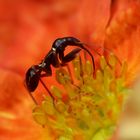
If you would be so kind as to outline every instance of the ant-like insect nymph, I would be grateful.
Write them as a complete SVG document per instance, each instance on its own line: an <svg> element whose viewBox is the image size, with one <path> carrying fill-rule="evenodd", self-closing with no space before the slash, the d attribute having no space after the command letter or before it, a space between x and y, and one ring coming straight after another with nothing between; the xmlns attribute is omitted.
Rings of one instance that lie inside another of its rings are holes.
<svg viewBox="0 0 140 140"><path fill-rule="evenodd" d="M46 86L41 79L41 77L47 77L52 75L52 72L51 65L56 68L60 67L61 66L66 66L68 62L72 61L81 50L82 49L86 51L91 57L93 65L94 71L95 71L94 57L92 55L90 51L86 48L85 48L83 43L82 43L77 39L73 37L65 37L63 38L59 38L55 40L53 44L51 49L45 57L42 62L37 65L34 65L29 68L26 73L26 77L25 80L26 86L32 98L36 104L37 104L36 100L34 98L31 93L32 92L36 89L40 81L44 87L46 89L53 100L55 99L49 90ZM64 54L65 48L68 46L75 46L79 47L72 50L72 51L65 55Z"/></svg>

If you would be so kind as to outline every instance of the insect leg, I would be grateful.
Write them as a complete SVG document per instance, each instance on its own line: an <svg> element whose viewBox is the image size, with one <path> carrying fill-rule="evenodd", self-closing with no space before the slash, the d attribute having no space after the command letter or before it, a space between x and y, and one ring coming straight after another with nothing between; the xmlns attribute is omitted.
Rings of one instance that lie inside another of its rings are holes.
<svg viewBox="0 0 140 140"><path fill-rule="evenodd" d="M94 58L92 54L88 49L83 46L85 44L80 42L79 41L79 45L78 46L87 52L91 57L94 71L93 75L95 72L95 63Z"/></svg>
<svg viewBox="0 0 140 140"><path fill-rule="evenodd" d="M30 91L28 91L29 94L32 99L37 106L38 104L37 102Z"/></svg>
<svg viewBox="0 0 140 140"><path fill-rule="evenodd" d="M53 102L55 98L54 98L52 94L44 83L42 79L41 78L39 79L44 88L45 88L50 96L53 100Z"/></svg>
<svg viewBox="0 0 140 140"><path fill-rule="evenodd" d="M59 58L61 62L64 57L64 51L59 51Z"/></svg>
<svg viewBox="0 0 140 140"><path fill-rule="evenodd" d="M28 90L27 90L29 94L29 95L33 101L36 105L38 104L34 97L33 98L32 92L31 92ZM26 84L24 83L25 88L27 88Z"/></svg>
<svg viewBox="0 0 140 140"><path fill-rule="evenodd" d="M53 52L51 60L51 64L55 67L59 67L60 65L59 58L58 60L58 55L54 52Z"/></svg>
<svg viewBox="0 0 140 140"><path fill-rule="evenodd" d="M52 71L50 65L49 65L45 67L44 66L43 71L45 73L41 74L41 77L47 77L52 75Z"/></svg>
<svg viewBox="0 0 140 140"><path fill-rule="evenodd" d="M73 50L72 51L62 58L62 65L64 65L69 62L73 60L76 56L76 54L77 54L82 50L79 48L77 48Z"/></svg>

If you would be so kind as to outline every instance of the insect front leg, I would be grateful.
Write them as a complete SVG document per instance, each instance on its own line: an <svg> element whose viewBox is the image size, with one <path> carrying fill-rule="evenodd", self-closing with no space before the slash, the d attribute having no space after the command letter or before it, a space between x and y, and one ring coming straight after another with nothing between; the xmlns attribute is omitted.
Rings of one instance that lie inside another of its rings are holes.
<svg viewBox="0 0 140 140"><path fill-rule="evenodd" d="M73 60L74 58L75 60L76 55L82 50L79 48L77 48L73 50L65 56L63 58L62 56L61 65L64 65L69 62Z"/></svg>
<svg viewBox="0 0 140 140"><path fill-rule="evenodd" d="M60 66L60 62L58 58L58 54L55 52L52 53L51 63L55 68L56 66L56 68Z"/></svg>

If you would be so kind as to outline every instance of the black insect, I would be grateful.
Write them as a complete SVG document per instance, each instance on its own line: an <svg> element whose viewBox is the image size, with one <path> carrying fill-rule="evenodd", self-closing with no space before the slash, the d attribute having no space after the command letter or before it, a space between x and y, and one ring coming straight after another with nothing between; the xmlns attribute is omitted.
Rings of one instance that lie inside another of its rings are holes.
<svg viewBox="0 0 140 140"><path fill-rule="evenodd" d="M62 38L59 38L55 40L52 46L52 49L51 49L53 52L56 59L56 55L59 55L59 59L62 61L62 65L64 62L64 64L74 59L75 58L77 53L82 49L89 53L88 54L91 56L93 63L93 67L95 70L94 59L94 58L91 53L88 49L84 47L84 43L81 43L81 41L73 37L66 37ZM65 56L64 57L64 52L65 48L69 45L70 46L76 46L80 48L82 48L80 49L75 48L77 49L75 49L71 52Z"/></svg>
<svg viewBox="0 0 140 140"><path fill-rule="evenodd" d="M65 37L63 38L59 38L55 40L53 44L51 49L40 64L36 65L34 65L28 69L27 73L26 71L26 76L25 83L26 81L26 86L29 92L33 92L37 87L39 82L40 81L46 89L47 88L41 79L41 77L47 77L52 75L51 65L56 68L58 67L67 65L68 62L72 61L81 50L82 49L86 51L91 57L93 62L93 67L95 70L94 59L90 51L84 47L83 43L82 43L77 39L73 37ZM64 53L65 49L67 46L75 46L80 47L74 49L66 55L64 57ZM50 93L48 89L47 89L50 95L51 96L53 97L51 93Z"/></svg>

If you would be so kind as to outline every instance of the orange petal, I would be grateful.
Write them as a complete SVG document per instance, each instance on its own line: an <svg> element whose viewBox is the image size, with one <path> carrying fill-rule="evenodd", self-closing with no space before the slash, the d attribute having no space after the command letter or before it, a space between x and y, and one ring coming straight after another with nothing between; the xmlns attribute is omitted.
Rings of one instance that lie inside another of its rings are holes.
<svg viewBox="0 0 140 140"><path fill-rule="evenodd" d="M107 30L106 31L106 38L105 43L106 47L111 48L111 50L115 52L115 53L119 58L122 62L122 60L126 60L128 64L127 82L130 83L135 80L135 78L139 75L140 69L140 64L139 66L140 58L140 51L139 47L140 43L139 37L140 39L140 15L139 10L140 6L140 2L129 1L129 2L126 0L124 1L119 3L119 1L117 4L118 8L117 8L114 16Z"/></svg>
<svg viewBox="0 0 140 140"><path fill-rule="evenodd" d="M2 33L0 37L2 40L1 48L2 52L0 55L1 56L0 61L0 65L6 68L11 69L18 72L23 74L30 65L36 62L38 63L41 58L47 53L51 46L55 38L65 36L69 36L71 35L76 36L83 41L90 43L90 41L93 46L93 41L98 42L102 42L104 34L103 32L107 23L109 17L110 5L110 0L106 1L107 0L101 1L84 0L81 2L78 0L74 2L68 0L64 2L63 0L55 1L39 1L41 2L33 1L22 1L19 3L15 0L12 5L10 1L1 1L1 13L5 13L6 15L1 14L0 18L3 19L1 23L2 25L0 29Z"/></svg>
<svg viewBox="0 0 140 140"><path fill-rule="evenodd" d="M102 44L104 39L104 32L109 19L110 13L110 7L111 1L109 0L104 0L100 1L94 0L85 0L81 2L79 6L79 10L75 16L74 20L72 21L72 25L71 29L73 33L74 34L80 38L85 42L92 45L95 44Z"/></svg>
<svg viewBox="0 0 140 140"><path fill-rule="evenodd" d="M3 140L29 140L33 139L37 140L41 140L42 134L41 133L42 128L41 128L36 124L34 122L31 115L31 110L32 106L31 104L32 102L27 93L23 85L23 83L22 78L18 75L12 72L0 69L0 78L1 76L0 83L0 129L0 139Z"/></svg>

